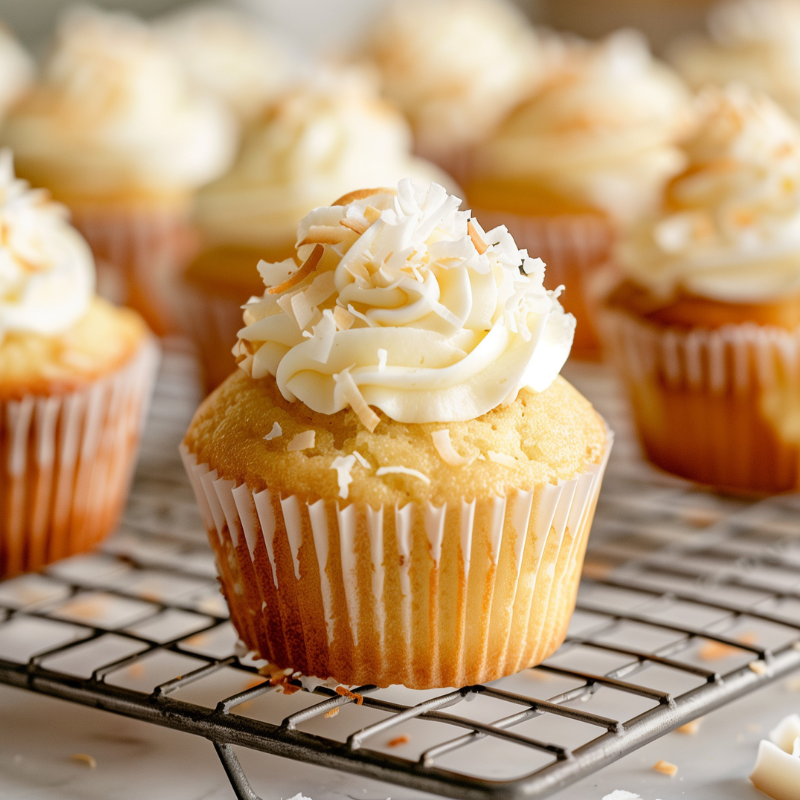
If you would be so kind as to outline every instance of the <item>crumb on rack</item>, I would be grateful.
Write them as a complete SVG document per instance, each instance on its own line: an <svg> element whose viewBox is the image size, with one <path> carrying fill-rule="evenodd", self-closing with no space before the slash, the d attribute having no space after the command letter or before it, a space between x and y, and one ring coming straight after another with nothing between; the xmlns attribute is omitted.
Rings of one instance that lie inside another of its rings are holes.
<svg viewBox="0 0 800 800"><path fill-rule="evenodd" d="M653 767L653 770L673 778L678 772L678 766L662 759L657 762Z"/></svg>
<svg viewBox="0 0 800 800"><path fill-rule="evenodd" d="M332 718L339 714L340 708L339 706L338 706L331 709L327 712L324 715L325 718Z"/></svg>
<svg viewBox="0 0 800 800"><path fill-rule="evenodd" d="M767 674L769 670L765 662L761 660L754 660L748 664L749 669L759 676L762 676Z"/></svg>
<svg viewBox="0 0 800 800"><path fill-rule="evenodd" d="M698 650L698 657L704 660L719 660L740 652L740 648L720 642L709 640ZM737 641L745 645L754 645L758 637L753 633L744 633L737 637Z"/></svg>
<svg viewBox="0 0 800 800"><path fill-rule="evenodd" d="M98 766L95 758L90 755L83 753L78 753L70 755L70 760L76 763L82 764L90 769L94 769Z"/></svg>
<svg viewBox="0 0 800 800"><path fill-rule="evenodd" d="M345 687L341 685L337 686L335 690L338 695L344 696L356 701L357 705L363 705L363 695L353 692Z"/></svg>
<svg viewBox="0 0 800 800"><path fill-rule="evenodd" d="M698 733L704 719L704 717L700 717L695 719L676 729L676 732L684 735L688 735L692 736Z"/></svg>
<svg viewBox="0 0 800 800"><path fill-rule="evenodd" d="M388 746L394 748L406 744L410 741L410 735L406 734L402 734L388 741Z"/></svg>

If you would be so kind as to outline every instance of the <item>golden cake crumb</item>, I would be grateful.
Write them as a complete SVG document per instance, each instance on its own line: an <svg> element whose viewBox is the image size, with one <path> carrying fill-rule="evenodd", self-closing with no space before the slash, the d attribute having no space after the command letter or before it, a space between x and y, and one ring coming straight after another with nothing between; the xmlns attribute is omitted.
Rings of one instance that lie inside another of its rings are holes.
<svg viewBox="0 0 800 800"><path fill-rule="evenodd" d="M394 748L408 743L411 737L407 734L402 734L388 741L388 746Z"/></svg>

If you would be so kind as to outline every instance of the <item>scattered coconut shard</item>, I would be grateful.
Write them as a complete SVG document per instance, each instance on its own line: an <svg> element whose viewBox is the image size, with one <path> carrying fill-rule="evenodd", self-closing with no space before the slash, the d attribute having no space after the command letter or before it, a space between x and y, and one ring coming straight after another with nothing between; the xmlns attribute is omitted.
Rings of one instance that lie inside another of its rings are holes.
<svg viewBox="0 0 800 800"><path fill-rule="evenodd" d="M610 794L603 797L602 800L641 800L640 795L623 790L615 790Z"/></svg>
<svg viewBox="0 0 800 800"><path fill-rule="evenodd" d="M750 776L750 780L756 788L775 800L798 800L800 796L800 715L795 714L784 718L769 735L769 739L760 742L755 766Z"/></svg>
<svg viewBox="0 0 800 800"><path fill-rule="evenodd" d="M661 759L653 766L653 770L673 778L678 772L678 768L676 765Z"/></svg>
<svg viewBox="0 0 800 800"><path fill-rule="evenodd" d="M90 769L94 769L98 766L95 758L90 755L82 753L78 753L70 755L70 760L83 765Z"/></svg>
<svg viewBox="0 0 800 800"><path fill-rule="evenodd" d="M300 283L306 277L315 270L321 259L324 253L324 249L321 244L317 244L309 257L303 265L286 280L276 286L272 287L267 290L269 294L279 294Z"/></svg>
<svg viewBox="0 0 800 800"><path fill-rule="evenodd" d="M287 452L294 452L313 448L315 445L315 431L311 430L307 430L295 435L287 447Z"/></svg>
<svg viewBox="0 0 800 800"><path fill-rule="evenodd" d="M340 708L338 706L331 709L327 712L324 715L325 718L332 718L339 714Z"/></svg>
<svg viewBox="0 0 800 800"><path fill-rule="evenodd" d="M431 436L434 446L442 460L449 465L455 467L469 466L477 457L477 453L471 457L467 457L459 455L453 446L450 437L450 431L447 429L432 432Z"/></svg>
<svg viewBox="0 0 800 800"><path fill-rule="evenodd" d="M269 441L282 435L282 429L280 425L276 422L274 422L271 431L263 437L265 440Z"/></svg>
<svg viewBox="0 0 800 800"><path fill-rule="evenodd" d="M748 666L754 673L760 676L766 675L770 671L767 665L764 661L758 660L749 663Z"/></svg>
<svg viewBox="0 0 800 800"><path fill-rule="evenodd" d="M469 236L479 255L483 255L489 246L483 241L474 224L470 219L467 227Z"/></svg>
<svg viewBox="0 0 800 800"><path fill-rule="evenodd" d="M379 468L375 474L379 477L389 474L402 474L411 476L419 479L428 484L430 484L430 478L423 473L415 469L402 466L388 466Z"/></svg>

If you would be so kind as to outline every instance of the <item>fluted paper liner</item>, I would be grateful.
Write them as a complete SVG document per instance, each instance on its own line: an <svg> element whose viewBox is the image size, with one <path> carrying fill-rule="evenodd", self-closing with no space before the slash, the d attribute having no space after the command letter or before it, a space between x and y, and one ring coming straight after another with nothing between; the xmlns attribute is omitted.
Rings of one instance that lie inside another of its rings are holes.
<svg viewBox="0 0 800 800"><path fill-rule="evenodd" d="M125 501L158 361L158 347L148 339L131 361L117 372L98 380L85 390L52 396L28 395L19 400L0 400L0 577L33 570L60 558L91 549L114 529Z"/></svg>
<svg viewBox="0 0 800 800"><path fill-rule="evenodd" d="M612 224L602 215L592 213L525 215L485 210L475 206L472 211L485 231L503 224L508 228L518 247L526 249L531 257L540 258L546 263L545 286L551 290L563 284L566 290L560 300L565 309L576 317L577 324L572 354L584 358L598 358L600 351L600 340L597 328L597 308L599 299L593 278L598 271L607 267L613 251L615 232Z"/></svg>
<svg viewBox="0 0 800 800"><path fill-rule="evenodd" d="M613 436L609 432L604 460L571 479L487 499L455 504L374 508L330 500L309 502L225 480L182 445L181 453L207 527L234 625L246 646L271 662L323 679L331 677L345 684L402 684L414 688L461 686L495 679L544 660L563 642L573 609L588 535Z"/></svg>
<svg viewBox="0 0 800 800"><path fill-rule="evenodd" d="M800 399L800 331L747 323L724 326L717 329L681 329L655 326L624 312L608 309L603 313L603 333L609 351L628 387L640 438L649 458L661 467L694 480L726 488L763 492L791 491L800 488L800 432L796 420Z"/></svg>

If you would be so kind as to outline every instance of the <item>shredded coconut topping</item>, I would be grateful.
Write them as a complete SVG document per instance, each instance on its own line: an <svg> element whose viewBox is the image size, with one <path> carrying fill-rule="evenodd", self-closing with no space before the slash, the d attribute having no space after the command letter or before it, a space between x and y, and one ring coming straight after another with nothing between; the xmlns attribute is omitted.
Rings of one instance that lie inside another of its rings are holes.
<svg viewBox="0 0 800 800"><path fill-rule="evenodd" d="M459 467L468 465L475 461L478 455L477 453L470 457L461 456L455 451L450 438L450 431L446 429L432 432L431 436L433 443L442 460L451 466Z"/></svg>
<svg viewBox="0 0 800 800"><path fill-rule="evenodd" d="M360 464L366 469L370 469L372 467L367 460L357 451L353 451L353 454Z"/></svg>
<svg viewBox="0 0 800 800"><path fill-rule="evenodd" d="M271 431L266 435L264 437L265 440L269 441L275 438L282 436L282 429L280 425L276 422L274 422Z"/></svg>
<svg viewBox="0 0 800 800"><path fill-rule="evenodd" d="M337 470L337 478L339 489L339 496L343 499L347 499L349 495L349 486L353 480L351 473L352 469L356 462L355 455L348 455L346 456L339 456L334 459L330 468Z"/></svg>
<svg viewBox="0 0 800 800"><path fill-rule="evenodd" d="M415 469L402 466L390 466L379 468L375 474L379 477L389 474L403 474L418 478L427 484L431 483L430 479L423 473Z"/></svg>
<svg viewBox="0 0 800 800"><path fill-rule="evenodd" d="M307 430L295 435L287 446L287 452L294 452L313 448L315 445L315 431L311 430Z"/></svg>

